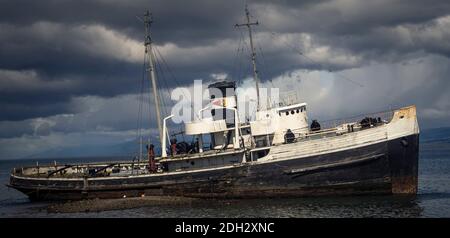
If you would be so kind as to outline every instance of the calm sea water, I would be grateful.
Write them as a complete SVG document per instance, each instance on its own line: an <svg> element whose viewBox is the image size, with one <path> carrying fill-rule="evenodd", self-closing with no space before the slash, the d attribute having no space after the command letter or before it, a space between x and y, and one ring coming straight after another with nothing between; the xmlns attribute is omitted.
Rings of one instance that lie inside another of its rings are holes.
<svg viewBox="0 0 450 238"><path fill-rule="evenodd" d="M24 195L3 185L8 183L9 171L14 167L36 164L36 160L0 161L0 213L0 217L450 217L450 144L434 142L421 144L419 166L419 192L415 198L404 198L392 196L369 196L281 199L222 200L208 200L190 205L172 205L144 207L124 210L84 213L70 213L63 214L47 213L46 209L47 203L31 203ZM67 163L108 160L108 158L84 158L82 159L72 159L58 160L59 163ZM40 163L50 163L54 160L41 160Z"/></svg>

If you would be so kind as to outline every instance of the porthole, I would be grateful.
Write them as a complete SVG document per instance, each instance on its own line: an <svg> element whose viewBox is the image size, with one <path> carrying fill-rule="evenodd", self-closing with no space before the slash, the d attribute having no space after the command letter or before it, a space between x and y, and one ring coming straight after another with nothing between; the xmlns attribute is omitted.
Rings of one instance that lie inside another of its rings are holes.
<svg viewBox="0 0 450 238"><path fill-rule="evenodd" d="M286 111L286 115L289 115L289 113L290 112Z"/></svg>
<svg viewBox="0 0 450 238"><path fill-rule="evenodd" d="M299 113L299 109L298 110L297 108L296 113Z"/></svg>
<svg viewBox="0 0 450 238"><path fill-rule="evenodd" d="M291 114L294 114L295 113L293 109L291 112Z"/></svg>

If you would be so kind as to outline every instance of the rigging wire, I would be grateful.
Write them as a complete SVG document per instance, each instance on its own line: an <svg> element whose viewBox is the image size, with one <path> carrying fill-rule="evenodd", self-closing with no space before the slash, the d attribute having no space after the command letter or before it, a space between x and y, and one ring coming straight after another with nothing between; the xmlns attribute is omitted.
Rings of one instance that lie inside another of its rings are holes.
<svg viewBox="0 0 450 238"><path fill-rule="evenodd" d="M240 52L238 60L238 77L239 83L241 83L243 82L242 78L244 77L244 71L243 67L244 55L245 39L243 34L243 30L240 28L238 28L240 33L241 42L240 49L237 50Z"/></svg>
<svg viewBox="0 0 450 238"><path fill-rule="evenodd" d="M136 135L137 139L141 138L142 134L143 109L144 95L144 84L145 80L146 64L146 56L144 53L143 68L142 73L142 77L140 80L140 92L138 97L139 105L138 109L137 128Z"/></svg>
<svg viewBox="0 0 450 238"><path fill-rule="evenodd" d="M242 63L248 59L251 59L251 51L249 42L249 38L247 41L246 38L245 36L244 38L244 30L242 29L240 29L241 35L243 39L243 44L241 50L241 73L242 73L240 78L243 78L248 75L249 76L253 70L251 64L250 64ZM257 109L256 106L250 112L250 107L248 113L250 115L255 115ZM250 100L255 102L255 100L252 99Z"/></svg>
<svg viewBox="0 0 450 238"><path fill-rule="evenodd" d="M259 71L262 73L260 74L266 77L272 86L272 87L276 87L275 86L273 83L272 79L270 79L268 78L265 70L267 67L266 58L263 51L261 46L257 40L256 44L257 43L260 53L262 61L260 62L262 67L258 67L261 69L264 69ZM258 59L257 62L259 61ZM261 78L263 78L262 76Z"/></svg>
<svg viewBox="0 0 450 238"><path fill-rule="evenodd" d="M250 44L245 40L244 39L244 44L242 53L243 57L244 55L249 58L253 57L251 55L251 53ZM247 65L245 71L243 68L243 76L242 74L243 78L245 76L245 72L252 72L253 69L252 68L251 64L244 64L242 65ZM244 54L246 53L244 52L248 52L248 54ZM247 51L244 50L244 48L247 50Z"/></svg>
<svg viewBox="0 0 450 238"><path fill-rule="evenodd" d="M265 71L267 64L266 65L266 60L264 54L264 53L260 44L259 41L255 41L257 46L256 50L258 51L258 47L261 57L262 60L260 62L259 58L260 57L256 58L256 63L260 66L258 71L259 73L260 79L267 77L266 71ZM273 88L274 86L272 79L268 79L268 80L271 84ZM251 18L255 18L251 13L250 16ZM258 25L260 25L259 23ZM256 31L255 32L256 34Z"/></svg>
<svg viewBox="0 0 450 238"><path fill-rule="evenodd" d="M301 56L308 60L314 64L319 65L320 67L325 69L324 65L323 64L318 62L310 57L307 56L304 52L300 50L296 47L294 45L290 44L280 37L281 36L276 35L278 34L267 27L261 24L261 26L267 30L270 34L270 35L275 41L275 37L277 37L278 36L279 40L288 47L296 52ZM336 74L338 76L360 87L364 87L364 85L349 78L336 71L334 71L330 69L326 70L331 73L332 72Z"/></svg>
<svg viewBox="0 0 450 238"><path fill-rule="evenodd" d="M169 74L173 81L175 85L175 88L177 88L181 86L182 84L178 81L166 60L159 50L158 47L155 47L155 50L161 60L162 64L169 73ZM186 99L190 100L192 104L192 102L190 97L184 93L184 90L181 91L181 92L185 98ZM196 116L199 120L197 113L194 112L194 116Z"/></svg>
<svg viewBox="0 0 450 238"><path fill-rule="evenodd" d="M163 56L159 50L157 46L154 47L157 54L161 60L166 69L169 73L171 77L174 82L176 87L178 87L182 85L183 84L180 84L176 77ZM184 96L186 96L185 94Z"/></svg>
<svg viewBox="0 0 450 238"><path fill-rule="evenodd" d="M240 56L241 55L239 55L242 42L242 37L240 37L239 40L238 45L234 59L232 69L232 77L235 77L237 80L238 84L240 83L239 70Z"/></svg>
<svg viewBox="0 0 450 238"><path fill-rule="evenodd" d="M155 47L155 54L158 59L157 62L158 60L160 71L162 72L164 81L167 81L168 81L168 78L164 72L164 68L166 69L169 74L169 75L174 83L175 88L180 87L181 85L175 76L169 65L159 50L158 47ZM166 95L171 95L170 90L170 85L165 82L164 82L165 86L165 88L168 94ZM181 91L181 92L185 98L190 100L190 99L184 92L184 90ZM194 113L194 115L198 115L196 114ZM182 130L182 129L183 128L179 129ZM174 130L176 129L175 127Z"/></svg>
<svg viewBox="0 0 450 238"><path fill-rule="evenodd" d="M168 86L166 82L166 79L159 60L156 54L154 54L155 62L155 68L157 75L157 84L163 86L158 88L159 89L158 92L159 96L163 109L162 109L164 114L167 115L167 107L166 109L167 104L164 95L164 90L167 91L168 91ZM170 93L167 94L170 95Z"/></svg>

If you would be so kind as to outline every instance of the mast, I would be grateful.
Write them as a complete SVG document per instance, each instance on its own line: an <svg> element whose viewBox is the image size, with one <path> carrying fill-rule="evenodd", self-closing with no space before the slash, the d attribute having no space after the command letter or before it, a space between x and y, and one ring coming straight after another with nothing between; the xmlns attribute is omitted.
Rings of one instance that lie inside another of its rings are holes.
<svg viewBox="0 0 450 238"><path fill-rule="evenodd" d="M163 144L163 135L162 122L160 110L160 106L158 94L156 81L157 81L155 72L154 61L155 63L154 55L152 49L152 42L150 30L151 25L152 21L152 17L149 11L146 11L145 16L144 14L145 33L146 33L144 46L145 44L145 53L148 58L149 65L148 70L150 73L149 75L152 86L153 92L156 111L157 122L159 133L159 137L161 145ZM165 147L160 149L165 150Z"/></svg>
<svg viewBox="0 0 450 238"><path fill-rule="evenodd" d="M255 83L257 96L257 111L261 110L260 109L260 100L259 87L259 83L258 72L256 66L256 56L255 49L253 43L252 33L251 29L251 25L259 25L258 21L254 22L250 22L250 15L247 4L246 4L245 8L246 18L247 22L242 24L236 24L235 27L247 26L249 34L250 45L251 49L251 57L253 68L253 75Z"/></svg>

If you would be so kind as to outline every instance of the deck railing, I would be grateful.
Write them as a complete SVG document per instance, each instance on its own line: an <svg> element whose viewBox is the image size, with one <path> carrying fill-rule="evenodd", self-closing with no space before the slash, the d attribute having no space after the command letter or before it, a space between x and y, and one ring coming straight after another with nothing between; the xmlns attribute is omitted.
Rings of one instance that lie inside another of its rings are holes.
<svg viewBox="0 0 450 238"><path fill-rule="evenodd" d="M363 129L382 125L387 123L391 121L394 111L390 109L389 111L385 111L367 114L363 114L346 118L321 121L319 121L320 125L320 130L315 131L311 131L309 127L301 128L295 130L291 130L294 135L294 142L311 139L316 139L333 136L336 136L343 133L347 133L357 131ZM367 118L373 118L372 123L365 124L361 123L363 119ZM282 134L286 134L285 130Z"/></svg>
<svg viewBox="0 0 450 238"><path fill-rule="evenodd" d="M362 114L350 117L338 119L334 119L322 121L319 121L319 122L321 126L321 130L332 129L330 128L335 128L340 125L351 123L359 123L365 118L374 118L378 120L379 117L382 122L388 123L392 119L394 111L392 110L387 110L389 111L384 111L366 114Z"/></svg>

